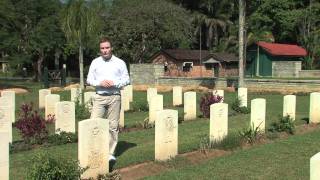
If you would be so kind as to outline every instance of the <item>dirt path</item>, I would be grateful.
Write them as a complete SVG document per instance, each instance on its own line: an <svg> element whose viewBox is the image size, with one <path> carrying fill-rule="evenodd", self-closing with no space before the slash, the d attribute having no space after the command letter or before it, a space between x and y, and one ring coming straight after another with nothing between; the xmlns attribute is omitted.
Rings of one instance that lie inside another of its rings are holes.
<svg viewBox="0 0 320 180"><path fill-rule="evenodd" d="M149 176L156 175L171 169L169 166L164 163L150 161L148 162L147 162L122 168L118 170L121 175L121 179L126 180L134 180ZM220 150L213 150L206 153L205 153L198 151L191 152L178 155L177 158L182 157L184 157L187 161L189 166L190 165L199 164L204 162L212 158L218 157L229 154L232 152Z"/></svg>

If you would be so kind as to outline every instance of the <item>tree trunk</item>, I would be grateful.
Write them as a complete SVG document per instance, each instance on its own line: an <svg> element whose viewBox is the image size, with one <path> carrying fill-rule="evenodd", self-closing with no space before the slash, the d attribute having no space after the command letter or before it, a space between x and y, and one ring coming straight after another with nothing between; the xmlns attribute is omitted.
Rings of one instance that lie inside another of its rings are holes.
<svg viewBox="0 0 320 180"><path fill-rule="evenodd" d="M243 64L244 60L244 50L245 52L244 45L244 33L245 17L245 13L246 1L244 0L239 0L239 77L238 86L240 87L244 87L244 68Z"/></svg>
<svg viewBox="0 0 320 180"><path fill-rule="evenodd" d="M84 81L83 66L83 49L81 44L80 43L79 50L79 63L80 79L80 87L83 91L84 87Z"/></svg>
<svg viewBox="0 0 320 180"><path fill-rule="evenodd" d="M39 53L39 55L36 66L36 74L35 81L36 79L39 83L41 81L42 77L42 66L44 59L44 53L42 49Z"/></svg>

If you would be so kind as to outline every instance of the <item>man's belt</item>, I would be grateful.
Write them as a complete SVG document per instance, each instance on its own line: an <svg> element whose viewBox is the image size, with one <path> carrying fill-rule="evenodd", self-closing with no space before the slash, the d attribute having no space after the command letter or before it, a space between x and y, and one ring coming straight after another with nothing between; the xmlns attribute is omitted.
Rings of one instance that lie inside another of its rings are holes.
<svg viewBox="0 0 320 180"><path fill-rule="evenodd" d="M99 94L101 93L95 93L101 96L107 96L120 95L119 93L103 93Z"/></svg>

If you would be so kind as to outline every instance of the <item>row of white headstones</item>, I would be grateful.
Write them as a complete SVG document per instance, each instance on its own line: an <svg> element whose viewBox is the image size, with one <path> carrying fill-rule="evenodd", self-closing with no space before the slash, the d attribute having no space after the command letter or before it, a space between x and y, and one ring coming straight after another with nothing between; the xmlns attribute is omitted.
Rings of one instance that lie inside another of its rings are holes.
<svg viewBox="0 0 320 180"><path fill-rule="evenodd" d="M108 155L109 147L108 134L108 124L106 119L97 118L84 120L79 122L78 157L81 166L90 168L81 176L84 178L95 177L99 174L103 174L109 170ZM159 95L156 88L149 88L147 91L147 97L149 105L149 120L155 124L155 160L166 160L175 157L178 153L178 110L163 110L163 95ZM15 93L3 91L0 98L0 148L3 152L0 156L0 172L5 172L0 174L0 179L8 179L9 175L9 142L12 142L12 127L10 122L15 122L9 117L12 117L12 110L15 106ZM41 109L43 104L47 115L51 113L56 115L56 130L71 132L75 132L75 107L74 102L65 101L61 102L59 95L51 94L51 90L43 89L39 90L39 106ZM218 103L210 106L210 141L218 141L224 138L228 133L228 104L222 103ZM265 131L265 122L266 100L261 98L251 100L251 124L257 126L261 131ZM191 120L196 118L196 92L184 92L184 120ZM310 122L316 123L320 121L320 93L311 93L310 98ZM284 105L283 116L289 115L294 119L295 115L296 97L293 95L284 96ZM310 163L310 169L311 177L319 177L320 152L311 158ZM122 114L124 109L129 110L130 99L132 99L132 86L125 88L122 92ZM173 106L182 105L182 87L173 87ZM247 88L239 88L238 97L242 101L242 106L246 106ZM81 92L81 90L74 87L71 91L71 100L75 101ZM96 92L85 92L85 102L93 96ZM224 91L213 91L220 96L224 96ZM41 99L45 99L42 103ZM124 105L127 104L126 109Z"/></svg>

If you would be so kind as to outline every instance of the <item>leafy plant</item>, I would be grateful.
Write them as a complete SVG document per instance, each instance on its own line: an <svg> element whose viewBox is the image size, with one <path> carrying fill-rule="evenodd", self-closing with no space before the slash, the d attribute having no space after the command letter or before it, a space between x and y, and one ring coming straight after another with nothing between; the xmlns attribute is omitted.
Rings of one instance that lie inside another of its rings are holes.
<svg viewBox="0 0 320 180"><path fill-rule="evenodd" d="M144 112L145 112L149 111L149 107L147 102L135 101L132 103L132 107L133 111Z"/></svg>
<svg viewBox="0 0 320 180"><path fill-rule="evenodd" d="M33 144L42 144L43 140L47 137L48 133L46 126L45 120L39 115L37 111L33 111L32 104L22 104L20 108L20 112L18 120L15 124L15 125L19 130L22 137L25 142Z"/></svg>
<svg viewBox="0 0 320 180"><path fill-rule="evenodd" d="M209 93L205 94L205 95L201 97L200 104L200 109L203 114L203 116L207 118L210 117L210 105L221 102L223 99L223 97L222 96L214 95L212 93Z"/></svg>
<svg viewBox="0 0 320 180"><path fill-rule="evenodd" d="M57 134L55 134L48 136L48 143L55 145L58 145L70 143L74 143L78 141L78 135L75 133L61 131Z"/></svg>
<svg viewBox="0 0 320 180"><path fill-rule="evenodd" d="M76 120L82 120L90 118L91 113L89 111L88 107L84 104L80 104L80 102L78 98L75 103L75 112Z"/></svg>
<svg viewBox="0 0 320 180"><path fill-rule="evenodd" d="M280 121L272 123L270 128L268 130L272 132L286 132L290 134L294 134L295 130L295 125L292 118L288 115L284 117L281 117L280 115L279 120Z"/></svg>
<svg viewBox="0 0 320 180"><path fill-rule="evenodd" d="M71 180L80 179L81 174L85 171L85 169L80 167L77 161L66 159L60 156L57 158L54 157L48 153L38 153L32 158L30 163L29 164L27 172L28 172L27 176L28 178L26 179L35 180L50 180L57 179Z"/></svg>
<svg viewBox="0 0 320 180"><path fill-rule="evenodd" d="M241 104L241 99L237 98L235 100L231 105L231 109L232 109L237 112L240 113L246 114L250 113L250 109L244 106L240 106Z"/></svg>
<svg viewBox="0 0 320 180"><path fill-rule="evenodd" d="M245 143L247 143L252 144L256 142L262 138L263 134L259 128L260 125L256 127L255 127L253 123L252 126L247 127L249 128L246 128L239 132L239 135Z"/></svg>

